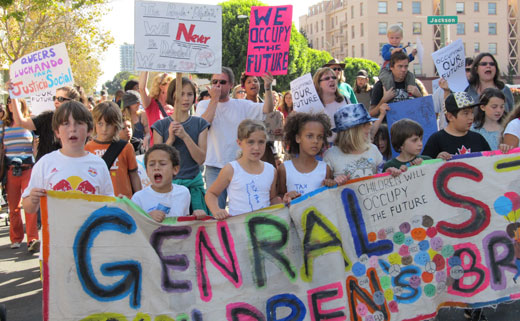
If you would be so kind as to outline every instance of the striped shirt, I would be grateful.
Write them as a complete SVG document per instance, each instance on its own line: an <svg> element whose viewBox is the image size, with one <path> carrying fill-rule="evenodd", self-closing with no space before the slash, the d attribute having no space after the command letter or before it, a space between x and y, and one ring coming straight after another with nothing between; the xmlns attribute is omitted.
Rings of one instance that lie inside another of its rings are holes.
<svg viewBox="0 0 520 321"><path fill-rule="evenodd" d="M4 134L3 140L4 145L6 150L6 156L10 158L12 157L32 155L33 151L33 137L32 132L28 130L21 127L5 127L5 135L2 130L2 126L0 126L0 137Z"/></svg>

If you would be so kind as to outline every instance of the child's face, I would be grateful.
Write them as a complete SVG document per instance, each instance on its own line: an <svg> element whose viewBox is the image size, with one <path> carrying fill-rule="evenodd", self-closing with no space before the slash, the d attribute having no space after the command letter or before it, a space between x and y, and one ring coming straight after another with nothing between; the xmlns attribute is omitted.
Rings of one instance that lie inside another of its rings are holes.
<svg viewBox="0 0 520 321"><path fill-rule="evenodd" d="M453 129L461 133L465 133L465 132L469 131L470 128L473 122L474 118L473 108L466 108L459 111L456 117L451 114L452 113L447 113L449 122L448 125L449 126Z"/></svg>
<svg viewBox="0 0 520 321"><path fill-rule="evenodd" d="M173 166L170 157L168 153L162 150L155 150L149 154L147 158L146 171L148 177L152 183L152 187L155 191L160 192L167 192L171 190L172 180L179 171L180 166Z"/></svg>
<svg viewBox="0 0 520 321"><path fill-rule="evenodd" d="M189 84L185 84L182 89L181 104L181 110L184 112L188 112L193 104L195 98L195 94L192 88Z"/></svg>
<svg viewBox="0 0 520 321"><path fill-rule="evenodd" d="M363 129L364 136L366 139L366 140L370 142L370 133L372 125L371 121L366 123L361 125Z"/></svg>
<svg viewBox="0 0 520 321"><path fill-rule="evenodd" d="M485 115L485 117L494 121L499 121L502 116L503 116L505 109L505 103L503 99L496 97L492 97L489 101L487 105L480 106L480 108L484 111Z"/></svg>
<svg viewBox="0 0 520 321"><path fill-rule="evenodd" d="M88 129L88 125L84 122L76 121L73 117L71 113L67 121L59 125L58 130L54 132L56 136L60 139L62 146L65 152L69 151L74 152L83 151L87 139L91 132Z"/></svg>
<svg viewBox="0 0 520 321"><path fill-rule="evenodd" d="M247 94L248 94L252 96L257 95L259 91L260 85L258 78L253 76L249 76L244 83L244 88Z"/></svg>
<svg viewBox="0 0 520 321"><path fill-rule="evenodd" d="M247 159L251 161L256 161L261 159L265 151L266 145L266 135L264 131L259 130L250 134L248 138L242 139L243 140L238 139L237 142L240 147L242 151L242 157Z"/></svg>
<svg viewBox="0 0 520 321"><path fill-rule="evenodd" d="M397 33L388 33L387 35L389 43L394 47L398 47L399 46L401 42L403 37L401 33L399 32L395 32Z"/></svg>
<svg viewBox="0 0 520 321"><path fill-rule="evenodd" d="M133 134L132 126L131 122L127 120L123 122L123 127L119 134L119 138L123 140L128 141L130 140Z"/></svg>
<svg viewBox="0 0 520 321"><path fill-rule="evenodd" d="M313 156L317 155L321 150L323 146L324 138L324 128L322 124L318 122L306 122L296 137L296 142L299 144L300 154L306 153L307 154Z"/></svg>
<svg viewBox="0 0 520 321"><path fill-rule="evenodd" d="M102 117L96 122L95 126L96 130L96 139L100 141L105 142L112 141L116 133L116 125L112 124L107 123Z"/></svg>
<svg viewBox="0 0 520 321"><path fill-rule="evenodd" d="M388 143L387 139L382 135L378 135L376 140L375 143L382 154L386 155L387 151Z"/></svg>
<svg viewBox="0 0 520 321"><path fill-rule="evenodd" d="M421 152L423 147L422 138L421 136L413 135L411 136L406 139L401 147L401 153L404 153L408 155L412 155L415 156L420 155Z"/></svg>

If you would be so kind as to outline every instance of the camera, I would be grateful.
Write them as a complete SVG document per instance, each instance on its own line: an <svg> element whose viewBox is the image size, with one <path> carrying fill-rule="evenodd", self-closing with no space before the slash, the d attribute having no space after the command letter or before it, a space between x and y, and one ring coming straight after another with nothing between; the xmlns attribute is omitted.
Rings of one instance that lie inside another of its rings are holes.
<svg viewBox="0 0 520 321"><path fill-rule="evenodd" d="M12 167L12 172L13 176L22 176L22 166L23 162L21 158L16 157L11 159L10 164Z"/></svg>

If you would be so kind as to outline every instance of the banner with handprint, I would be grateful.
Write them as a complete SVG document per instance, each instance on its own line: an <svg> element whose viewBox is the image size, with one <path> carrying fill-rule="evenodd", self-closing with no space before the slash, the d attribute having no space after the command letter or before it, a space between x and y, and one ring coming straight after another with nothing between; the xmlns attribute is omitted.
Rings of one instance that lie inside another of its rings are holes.
<svg viewBox="0 0 520 321"><path fill-rule="evenodd" d="M519 299L520 291L516 283L520 272L520 148L507 155L490 152L458 156L448 162L438 161L411 168L396 178L386 174L354 180L339 188L322 188L293 201L290 207L280 205L218 221L212 219L200 221L187 217L172 218L162 223L155 222L128 200L72 193L49 192L42 204L43 232L44 320L295 320L355 320L359 321L426 320L434 317L438 308L445 306L476 308Z"/></svg>

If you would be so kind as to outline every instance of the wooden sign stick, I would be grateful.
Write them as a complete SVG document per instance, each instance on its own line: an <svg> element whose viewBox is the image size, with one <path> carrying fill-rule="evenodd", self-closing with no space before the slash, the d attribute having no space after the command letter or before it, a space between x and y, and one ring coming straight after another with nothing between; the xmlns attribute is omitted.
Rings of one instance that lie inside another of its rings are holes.
<svg viewBox="0 0 520 321"><path fill-rule="evenodd" d="M174 113L174 117L173 117L175 121L180 122L180 110L182 102L182 73L178 72L176 74L176 87L175 94L176 100L175 98Z"/></svg>

